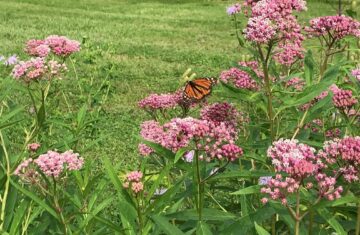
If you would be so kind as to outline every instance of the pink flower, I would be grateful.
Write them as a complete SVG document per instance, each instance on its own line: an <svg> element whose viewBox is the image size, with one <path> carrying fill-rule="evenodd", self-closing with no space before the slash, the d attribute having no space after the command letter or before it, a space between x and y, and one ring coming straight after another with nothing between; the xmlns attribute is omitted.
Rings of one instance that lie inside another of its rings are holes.
<svg viewBox="0 0 360 235"><path fill-rule="evenodd" d="M40 79L46 72L47 68L45 62L43 58L38 57L36 58L32 58L31 60L27 61L21 61L13 68L12 75L15 79L22 79L27 82L34 80Z"/></svg>
<svg viewBox="0 0 360 235"><path fill-rule="evenodd" d="M332 99L334 106L340 109L346 109L350 108L358 102L357 99L352 96L352 91L350 90L343 90L335 86L334 86L331 88L334 94L333 98Z"/></svg>
<svg viewBox="0 0 360 235"><path fill-rule="evenodd" d="M231 68L231 69L223 71L220 76L220 78L223 82L228 83L226 82L230 81L234 83L235 87L249 90L258 90L259 86L255 80L253 80L251 76L246 72L237 68ZM242 66L245 66L250 68L254 70L258 75L259 76L260 74L258 70L258 65L252 61L248 62L242 62L238 63Z"/></svg>
<svg viewBox="0 0 360 235"><path fill-rule="evenodd" d="M264 204L268 203L268 198L263 198L262 197L261 202Z"/></svg>
<svg viewBox="0 0 360 235"><path fill-rule="evenodd" d="M133 182L131 185L131 189L135 192L133 193L138 193L142 191L143 189L143 183L141 182Z"/></svg>
<svg viewBox="0 0 360 235"><path fill-rule="evenodd" d="M149 156L153 151L154 153L153 149L152 149L146 145L141 143L138 146L139 153L143 156Z"/></svg>
<svg viewBox="0 0 360 235"><path fill-rule="evenodd" d="M351 36L360 37L360 23L354 19L350 17L341 15L343 16L328 16L320 17L310 20L310 27L305 27L305 31L307 31L310 37L317 37L330 35L331 39L338 40L343 38L346 36ZM329 43L331 42L326 42Z"/></svg>
<svg viewBox="0 0 360 235"><path fill-rule="evenodd" d="M352 73L352 77L353 75L359 82L360 80L360 66L359 68L352 70L351 75Z"/></svg>
<svg viewBox="0 0 360 235"><path fill-rule="evenodd" d="M77 41L68 39L68 38L64 36L52 35L47 37L44 41L45 44L49 46L54 54L65 57L71 55L72 53L80 51L80 43Z"/></svg>
<svg viewBox="0 0 360 235"><path fill-rule="evenodd" d="M38 143L30 143L32 144L28 144L27 148L29 149L27 150L34 152L38 149L39 149L41 145Z"/></svg>
<svg viewBox="0 0 360 235"><path fill-rule="evenodd" d="M243 155L243 151L241 148L234 144L226 144L221 147L221 152L218 152L217 157L217 158L221 159L223 157L227 158L229 161L233 161L237 159Z"/></svg>
<svg viewBox="0 0 360 235"><path fill-rule="evenodd" d="M138 171L131 171L133 172L129 172L126 176L126 179L130 182L140 182L140 180L141 180L143 176L142 172Z"/></svg>
<svg viewBox="0 0 360 235"><path fill-rule="evenodd" d="M257 17L253 17L249 19L248 24L245 30L244 29L245 38L250 41L253 41L259 43L267 43L272 39L275 37L277 28L276 29L276 25L273 24L270 19L258 16Z"/></svg>
<svg viewBox="0 0 360 235"><path fill-rule="evenodd" d="M48 176L59 177L60 175L64 170L64 166L68 167L66 169L70 171L78 170L82 168L84 162L83 158L79 157L79 154L75 153L74 154L72 150L70 150L63 153L59 153L54 151L49 151L45 154L40 155L35 161L34 159L34 163L38 165L38 166L44 174Z"/></svg>
<svg viewBox="0 0 360 235"><path fill-rule="evenodd" d="M227 14L229 15L233 15L238 13L241 12L241 5L238 3L235 4L227 8Z"/></svg>
<svg viewBox="0 0 360 235"><path fill-rule="evenodd" d="M286 82L286 87L292 87L297 91L302 91L305 84L305 81L303 79L296 77L295 77L291 79Z"/></svg>
<svg viewBox="0 0 360 235"><path fill-rule="evenodd" d="M25 52L30 55L32 56L39 57L45 57L49 54L50 50L49 46L45 44L44 40L39 40L34 39L30 40L26 43Z"/></svg>
<svg viewBox="0 0 360 235"><path fill-rule="evenodd" d="M228 125L233 127L237 127L240 119L240 113L236 110L234 106L228 103L224 102L222 103L216 103L206 106L200 111L201 115L201 119L205 120L210 121L216 124L221 124L219 123L223 122Z"/></svg>
<svg viewBox="0 0 360 235"><path fill-rule="evenodd" d="M145 98L138 103L140 108L151 111L151 110L164 109L168 109L176 107L178 103L179 99L181 99L181 94L174 93L172 94L152 94L149 96Z"/></svg>

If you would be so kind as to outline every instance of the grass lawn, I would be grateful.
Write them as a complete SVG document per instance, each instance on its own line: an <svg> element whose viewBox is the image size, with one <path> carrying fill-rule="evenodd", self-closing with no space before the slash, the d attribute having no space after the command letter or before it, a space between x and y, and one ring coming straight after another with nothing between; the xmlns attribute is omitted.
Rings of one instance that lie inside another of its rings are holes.
<svg viewBox="0 0 360 235"><path fill-rule="evenodd" d="M178 88L179 77L187 68L191 68L198 74L204 76L217 76L223 69L227 69L231 63L241 59L243 54L237 47L236 39L231 34L233 27L224 9L234 1L202 1L198 0L188 1L159 0L149 1L87 0L0 0L0 54L8 55L16 53L22 56L22 49L24 41L34 38L42 38L51 34L65 35L69 37L80 41L85 37L91 48L91 52L84 50L75 56L78 65L77 69L80 79L93 79L98 82L110 75L112 87L106 110L107 114L105 123L101 124L103 133L110 135L91 154L99 156L107 155L119 162L124 159L128 164L137 154L139 124L149 117L137 109L137 102L152 92L162 92L173 91ZM309 11L301 16L301 20L307 20L315 16L336 14L335 10L328 4L315 1L308 3ZM93 58L91 63L83 62L89 57ZM108 68L113 65L113 69L109 72Z"/></svg>

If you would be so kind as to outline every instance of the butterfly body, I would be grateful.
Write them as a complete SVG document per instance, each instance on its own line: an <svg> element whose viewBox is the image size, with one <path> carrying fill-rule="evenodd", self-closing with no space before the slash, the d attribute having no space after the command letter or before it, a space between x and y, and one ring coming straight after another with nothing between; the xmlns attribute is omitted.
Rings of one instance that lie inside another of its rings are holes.
<svg viewBox="0 0 360 235"><path fill-rule="evenodd" d="M211 78L205 77L203 78L197 78L186 83L183 94L183 98L186 100L195 101L199 101L211 93L212 87L216 82L216 78Z"/></svg>

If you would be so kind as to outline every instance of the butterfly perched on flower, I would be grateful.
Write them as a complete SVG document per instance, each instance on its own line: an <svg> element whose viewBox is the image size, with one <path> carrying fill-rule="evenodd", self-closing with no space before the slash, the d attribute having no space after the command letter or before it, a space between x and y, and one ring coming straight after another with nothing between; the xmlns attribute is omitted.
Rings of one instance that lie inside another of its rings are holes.
<svg viewBox="0 0 360 235"><path fill-rule="evenodd" d="M183 93L183 98L186 100L195 101L199 101L211 93L213 85L217 83L215 78L204 77L202 78L197 78L186 82L186 84Z"/></svg>

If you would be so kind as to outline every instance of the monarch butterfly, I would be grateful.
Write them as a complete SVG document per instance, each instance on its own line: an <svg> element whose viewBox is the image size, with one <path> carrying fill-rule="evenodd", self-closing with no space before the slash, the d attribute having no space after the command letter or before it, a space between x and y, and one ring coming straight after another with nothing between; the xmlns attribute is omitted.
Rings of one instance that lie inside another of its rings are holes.
<svg viewBox="0 0 360 235"><path fill-rule="evenodd" d="M185 100L198 101L202 100L203 98L211 93L212 87L216 82L216 78L211 78L206 77L202 78L197 78L186 83L183 94L183 97Z"/></svg>

